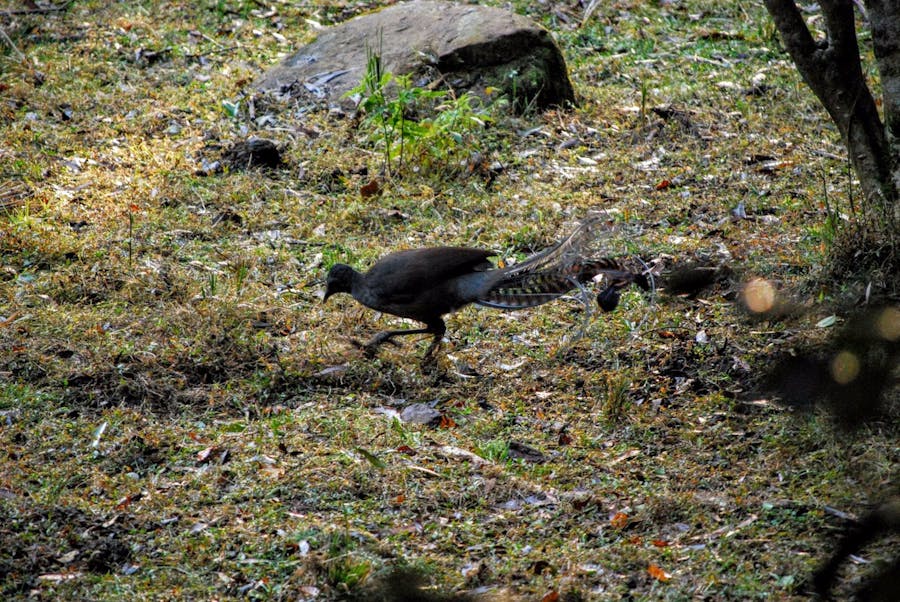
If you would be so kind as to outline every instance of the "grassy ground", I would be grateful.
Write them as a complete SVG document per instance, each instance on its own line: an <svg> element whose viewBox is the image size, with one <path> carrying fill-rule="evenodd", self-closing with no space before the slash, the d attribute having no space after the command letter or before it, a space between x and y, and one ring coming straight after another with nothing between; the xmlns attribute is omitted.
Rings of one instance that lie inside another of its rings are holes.
<svg viewBox="0 0 900 602"><path fill-rule="evenodd" d="M311 20L327 25L373 7L349 2L75 2L59 13L1 17L10 41L0 55L0 572L2 598L67 599L376 599L370 589L393 567L411 566L430 587L503 599L802 599L802 580L832 546L843 519L897 491L897 427L879 421L852 435L836 431L822 414L796 415L755 388L773 357L826 338L846 317L846 302L865 296L866 281L824 279L820 268L835 232L827 219L850 211L851 185L838 136L786 58L760 5L728 2L602 2L584 26L575 3L515 3L515 7L555 31L581 102L577 109L494 120L478 137L487 160L504 166L498 178L402 173L372 197L360 192L381 166L379 154L361 141L352 118L290 106L259 126L265 103L249 116L250 84L261 71L314 35ZM692 299L630 292L614 314L593 315L581 339L583 307L572 300L513 315L469 308L452 317L440 371L423 373L418 362L426 341L408 341L367 361L351 343L393 323L344 297L320 303L323 273L336 260L363 266L391 249L434 244L475 245L518 256L546 245L590 209L610 210L621 226L608 244L652 261L697 258L728 265L733 275ZM201 165L252 133L283 143L288 163L282 170L203 175ZM740 283L758 275L799 305L777 319L753 319L738 307ZM432 404L442 415L438 426L402 423L395 414L412 403ZM872 568L852 564L844 577L852 584ZM751 219L729 218L741 202ZM887 545L865 556L879 563Z"/></svg>

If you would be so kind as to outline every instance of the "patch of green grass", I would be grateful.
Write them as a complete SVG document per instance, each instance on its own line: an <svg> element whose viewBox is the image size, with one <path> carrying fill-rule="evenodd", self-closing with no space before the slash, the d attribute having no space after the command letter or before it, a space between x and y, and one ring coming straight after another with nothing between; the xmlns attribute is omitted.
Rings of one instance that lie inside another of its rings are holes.
<svg viewBox="0 0 900 602"><path fill-rule="evenodd" d="M394 74L383 69L380 48L369 48L365 73L359 85L348 92L347 96L359 98L359 106L365 115L361 128L365 140L383 154L381 170L386 176L419 174L431 177L438 181L445 177L452 177L462 171L461 162L482 151L482 143L479 135L491 117L481 106L481 100L469 92L457 95L440 90L426 89L413 84L411 75Z"/></svg>
<svg viewBox="0 0 900 602"><path fill-rule="evenodd" d="M807 315L752 322L733 307L733 294L745 274L762 275L795 292L814 315L838 294L862 294L846 281L844 293L806 282L813 266L826 258L826 214L848 206L848 183L838 136L782 54L760 6L723 2L601 3L584 28L558 18L543 4L519 1L517 8L550 25L566 53L581 103L577 109L513 118L495 112L475 145L464 133L446 145L462 155L478 149L504 165L489 191L483 182L439 176L393 179L378 196L361 197L378 158L353 144L354 124L323 112L282 110L272 130L249 119L246 90L257 71L314 34L306 19L327 23L361 12L366 5L276 6L274 16L250 2L225 2L196 7L85 2L7 32L45 77L10 53L0 56L5 105L0 110L1 178L26 182L29 191L0 216L0 465L3 519L24 547L0 579L3 597L91 598L297 599L316 586L323 601L360 593L395 565L414 564L434 587L453 593L481 588L514 599L539 599L551 590L584 597L682 600L697 597L803 599L796 586L828 549L835 525L824 505L852 513L889 493L897 475L896 428L883 422L852 438L834 431L825 416L801 418L777 407L755 388L773 353L828 335ZM510 315L468 308L452 316L438 374L423 374L418 361L425 341L405 341L369 361L349 342L404 323L338 298L323 305L318 297L325 270L339 260L363 268L393 249L442 244L482 246L516 259L551 243L590 208L613 211L607 248L651 260L719 258L739 274L691 299L627 292L614 314L595 312L578 341L584 309L569 300ZM289 165L284 171L196 175L199 161L249 133L286 142ZM434 402L453 422L434 428L388 419L382 409ZM752 214L772 209L777 221L731 220L730 212L741 200ZM543 463L509 459L510 441L541 450ZM137 49L172 50L153 64L134 59ZM108 566L90 555L99 542L123 542L107 550ZM743 93L759 72L769 89L758 96ZM773 171L760 170L757 155L786 163ZM651 563L674 576L663 583L647 572ZM39 575L74 574L58 584Z"/></svg>

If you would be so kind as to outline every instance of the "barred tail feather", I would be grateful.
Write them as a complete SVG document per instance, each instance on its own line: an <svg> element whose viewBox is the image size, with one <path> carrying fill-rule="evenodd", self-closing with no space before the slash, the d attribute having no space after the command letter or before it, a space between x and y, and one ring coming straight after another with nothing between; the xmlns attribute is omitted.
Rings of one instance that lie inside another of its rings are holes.
<svg viewBox="0 0 900 602"><path fill-rule="evenodd" d="M475 302L480 305L500 309L513 310L535 307L554 300L592 280L599 274L603 274L609 282L609 286L618 289L639 281L641 276L626 269L616 260L609 258L587 259L573 256L570 260L560 265L553 265L536 270L532 269L522 270L522 264L506 269L503 277L488 292Z"/></svg>
<svg viewBox="0 0 900 602"><path fill-rule="evenodd" d="M539 306L559 298L563 294L539 293L498 293L487 298L474 302L478 305L491 308L511 311L514 310L526 309Z"/></svg>
<svg viewBox="0 0 900 602"><path fill-rule="evenodd" d="M583 259L582 251L597 237L596 231L601 221L597 218L589 218L581 223L570 235L551 247L530 256L523 261L506 269L509 275L522 273L556 269L577 263Z"/></svg>
<svg viewBox="0 0 900 602"><path fill-rule="evenodd" d="M634 283L646 289L646 279L640 274L633 273L618 260L606 257L592 258L585 257L604 225L602 217L591 217L581 222L577 228L561 241L549 248L532 255L519 263L502 269L502 275L486 294L482 295L475 303L487 307L510 310L530 308L552 301L594 279L601 274L605 277L608 289L617 290Z"/></svg>
<svg viewBox="0 0 900 602"><path fill-rule="evenodd" d="M577 287L579 283L576 279L561 278L557 275L543 274L539 273L526 275L503 281L491 289L488 294L476 301L477 304L494 308L511 310L535 307L554 300L565 294L570 290Z"/></svg>

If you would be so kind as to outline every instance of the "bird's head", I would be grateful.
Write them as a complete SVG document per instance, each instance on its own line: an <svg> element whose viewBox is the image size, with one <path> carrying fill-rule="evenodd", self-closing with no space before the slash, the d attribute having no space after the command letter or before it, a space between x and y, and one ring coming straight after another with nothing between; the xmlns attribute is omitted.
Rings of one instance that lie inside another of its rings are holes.
<svg viewBox="0 0 900 602"><path fill-rule="evenodd" d="M333 265L328 272L326 280L326 289L323 298L323 303L332 295L336 293L350 293L352 290L352 284L356 271L351 267L345 264L338 263Z"/></svg>

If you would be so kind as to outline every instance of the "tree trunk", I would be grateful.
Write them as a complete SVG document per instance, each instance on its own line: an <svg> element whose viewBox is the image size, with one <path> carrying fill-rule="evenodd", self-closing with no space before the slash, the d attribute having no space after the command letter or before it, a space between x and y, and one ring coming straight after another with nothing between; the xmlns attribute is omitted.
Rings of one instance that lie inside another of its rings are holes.
<svg viewBox="0 0 900 602"><path fill-rule="evenodd" d="M814 40L794 0L765 0L766 5L799 72L826 109L837 127L847 148L852 166L859 178L864 199L862 206L863 214L877 218L875 227L893 238L893 230L900 221L898 194L900 187L900 114L897 104L900 100L900 13L896 0L871 0L867 3L872 11L873 36L885 90L885 111L889 125L887 129L881 122L875 102L865 80L861 65L854 20L853 0L819 0L828 37L818 42ZM893 104L888 108L888 95Z"/></svg>
<svg viewBox="0 0 900 602"><path fill-rule="evenodd" d="M892 168L892 180L895 192L900 191L900 3L895 0L865 0L868 9L875 56L882 81L883 95L883 108L886 138L889 149ZM900 201L895 198L895 219Z"/></svg>

